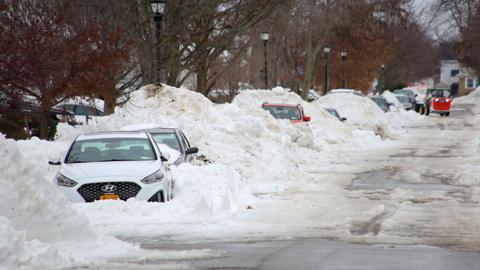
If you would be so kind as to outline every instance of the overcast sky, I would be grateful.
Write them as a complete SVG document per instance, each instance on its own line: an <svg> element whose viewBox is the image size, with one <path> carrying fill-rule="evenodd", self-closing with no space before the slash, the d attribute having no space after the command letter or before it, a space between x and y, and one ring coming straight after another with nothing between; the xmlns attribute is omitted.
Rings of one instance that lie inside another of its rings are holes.
<svg viewBox="0 0 480 270"><path fill-rule="evenodd" d="M450 17L444 13L440 13L434 9L434 4L439 0L414 0L413 9L417 15L417 19L425 28L432 38L439 40L449 40L454 39L458 36L458 32Z"/></svg>

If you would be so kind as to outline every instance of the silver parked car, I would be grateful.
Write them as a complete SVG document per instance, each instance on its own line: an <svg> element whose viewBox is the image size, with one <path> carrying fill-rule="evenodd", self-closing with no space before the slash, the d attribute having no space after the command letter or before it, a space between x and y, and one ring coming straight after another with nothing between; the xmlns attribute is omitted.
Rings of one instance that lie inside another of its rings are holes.
<svg viewBox="0 0 480 270"><path fill-rule="evenodd" d="M180 129L176 128L151 128L153 129L148 129L138 130L144 132L149 133L157 144L162 144L166 145L170 148L179 152L181 156L172 164L178 165L185 162L192 162L195 158L195 154L199 153L197 147L191 147L190 143L184 133Z"/></svg>
<svg viewBox="0 0 480 270"><path fill-rule="evenodd" d="M412 102L411 102L409 97L404 95L395 95L395 96L399 101L402 105L405 110L410 110L414 107L413 106Z"/></svg>

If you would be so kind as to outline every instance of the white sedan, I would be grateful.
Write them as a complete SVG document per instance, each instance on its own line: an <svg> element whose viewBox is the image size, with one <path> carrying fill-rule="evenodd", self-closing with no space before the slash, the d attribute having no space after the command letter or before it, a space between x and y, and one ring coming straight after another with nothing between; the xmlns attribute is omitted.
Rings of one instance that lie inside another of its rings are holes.
<svg viewBox="0 0 480 270"><path fill-rule="evenodd" d="M98 200L117 199L126 200L130 198L152 202L164 202L172 199L173 189L173 180L168 159L168 153L162 154L150 135L143 132L107 132L103 133L93 133L78 136L73 142L63 160L50 161L50 165L61 165L54 181L72 202L92 202Z"/></svg>

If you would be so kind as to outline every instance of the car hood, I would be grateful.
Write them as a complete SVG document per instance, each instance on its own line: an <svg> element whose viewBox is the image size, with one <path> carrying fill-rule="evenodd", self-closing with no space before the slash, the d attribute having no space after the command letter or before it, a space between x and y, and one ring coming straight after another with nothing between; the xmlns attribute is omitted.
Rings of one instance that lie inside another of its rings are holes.
<svg viewBox="0 0 480 270"><path fill-rule="evenodd" d="M161 168L161 161L157 160L151 161L123 161L101 162L84 163L62 164L59 172L63 175L69 178L74 179L103 178L120 176L118 177L138 178L140 179L153 173Z"/></svg>

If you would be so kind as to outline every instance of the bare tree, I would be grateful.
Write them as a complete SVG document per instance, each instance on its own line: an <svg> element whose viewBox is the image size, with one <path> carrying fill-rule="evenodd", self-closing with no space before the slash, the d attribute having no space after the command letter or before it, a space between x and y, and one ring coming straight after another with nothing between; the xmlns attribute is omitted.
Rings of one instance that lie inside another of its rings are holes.
<svg viewBox="0 0 480 270"><path fill-rule="evenodd" d="M245 32L268 16L273 9L280 4L282 0L247 0L241 1L221 0L185 1L174 0L166 2L166 12L162 38L164 44L162 46L165 63L167 67L168 82L180 86L191 74L196 76L196 90L207 95L224 73L225 69L216 69L215 66L224 66L233 63L232 59L236 59L245 53L247 38Z"/></svg>
<svg viewBox="0 0 480 270"><path fill-rule="evenodd" d="M49 110L58 103L70 97L77 96L104 96L108 94L111 81L109 74L117 74L126 68L130 58L130 48L127 42L122 46L112 46L122 40L122 31L109 32L107 40L102 37L102 27L95 21L80 23L74 19L72 6L70 1L53 0L49 1L21 0L2 0L0 6L4 7L0 14L0 91L14 96L29 95L41 106L42 112L40 127L40 138L46 138L49 127Z"/></svg>

